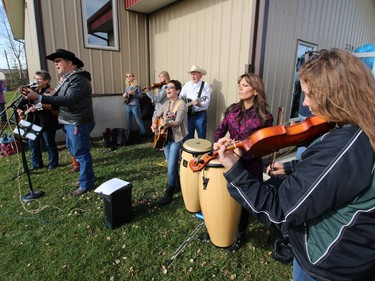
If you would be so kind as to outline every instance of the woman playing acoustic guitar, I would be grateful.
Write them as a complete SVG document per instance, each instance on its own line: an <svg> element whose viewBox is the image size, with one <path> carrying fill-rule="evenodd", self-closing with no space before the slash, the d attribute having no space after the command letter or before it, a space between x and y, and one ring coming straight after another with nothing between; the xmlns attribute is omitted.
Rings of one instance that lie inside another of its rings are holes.
<svg viewBox="0 0 375 281"><path fill-rule="evenodd" d="M169 204L172 200L173 193L175 192L178 175L178 161L182 144L182 143L188 132L187 107L185 103L179 96L182 87L180 82L176 80L171 80L167 84L166 91L168 99L157 112L153 115L151 130L155 133L161 133L162 130L166 133L164 147L164 154L166 158L168 167L168 181L164 196L157 204L161 206ZM162 117L163 120L159 126L157 124L157 119Z"/></svg>

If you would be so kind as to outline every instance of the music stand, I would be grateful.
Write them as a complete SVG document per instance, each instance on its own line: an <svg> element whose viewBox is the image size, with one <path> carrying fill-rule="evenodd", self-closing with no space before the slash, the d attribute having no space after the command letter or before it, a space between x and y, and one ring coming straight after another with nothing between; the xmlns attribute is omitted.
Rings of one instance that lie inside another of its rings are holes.
<svg viewBox="0 0 375 281"><path fill-rule="evenodd" d="M40 132L42 128L29 122L22 120L18 123L19 117L17 112L17 108L22 100L23 96L18 97L15 101L6 108L13 108L13 112L12 115L14 116L16 123L16 127L13 132L20 137L20 142L21 154L24 170L25 171L17 176L18 177L24 173L27 174L29 186L30 190L28 194L22 196L21 198L22 202L27 202L35 200L45 195L45 192L41 191L37 191L33 190L32 185L30 174L28 167L25 151L23 143L22 138L23 137L33 140L37 137ZM11 116L9 120L13 117Z"/></svg>

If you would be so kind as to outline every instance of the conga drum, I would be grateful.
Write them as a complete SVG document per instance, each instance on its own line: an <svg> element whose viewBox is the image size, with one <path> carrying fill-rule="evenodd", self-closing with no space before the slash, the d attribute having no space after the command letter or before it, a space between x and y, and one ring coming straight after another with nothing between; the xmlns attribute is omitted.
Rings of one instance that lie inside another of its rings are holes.
<svg viewBox="0 0 375 281"><path fill-rule="evenodd" d="M206 167L201 171L199 179L199 197L201 209L206 227L212 243L218 247L229 247L234 243L241 215L241 205L231 197L227 189L227 182L223 174L225 169L216 158L208 163Z"/></svg>
<svg viewBox="0 0 375 281"><path fill-rule="evenodd" d="M190 139L184 142L182 149L180 168L180 182L182 194L184 202L186 209L190 212L200 212L199 196L198 187L199 173L194 173L189 167L189 161L212 150L212 144L209 140L195 138L194 139Z"/></svg>

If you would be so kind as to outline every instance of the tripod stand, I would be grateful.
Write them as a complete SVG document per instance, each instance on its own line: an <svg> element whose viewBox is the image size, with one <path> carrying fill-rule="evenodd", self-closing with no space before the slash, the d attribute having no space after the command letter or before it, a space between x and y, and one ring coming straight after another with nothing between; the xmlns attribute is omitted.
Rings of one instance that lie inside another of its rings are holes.
<svg viewBox="0 0 375 281"><path fill-rule="evenodd" d="M24 172L16 176L18 177L25 173L27 176L30 190L28 194L22 196L21 198L22 202L27 202L35 200L45 195L45 193L41 191L34 191L32 187L32 183L30 174L30 170L29 170L25 153L24 145L22 139L22 137L30 138L34 138L38 136L40 130L33 130L33 124L26 122L30 125L21 129L20 124L22 122L18 122L19 118L18 111L17 113L17 108L19 104L23 98L23 95L18 98L7 107L7 109L12 108L13 112L11 116L8 120L9 120L14 116L16 123L16 128L14 132L20 137L20 148ZM41 127L35 126L39 128Z"/></svg>

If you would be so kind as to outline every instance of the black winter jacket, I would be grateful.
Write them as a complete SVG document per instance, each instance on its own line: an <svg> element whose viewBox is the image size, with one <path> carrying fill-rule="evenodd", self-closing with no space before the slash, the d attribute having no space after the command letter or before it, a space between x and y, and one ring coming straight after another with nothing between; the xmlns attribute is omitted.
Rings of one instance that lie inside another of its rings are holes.
<svg viewBox="0 0 375 281"><path fill-rule="evenodd" d="M42 97L42 103L48 103L60 108L58 118L60 124L75 124L79 125L94 122L94 116L93 112L92 99L91 76L89 72L85 71L81 71L74 74L67 79L55 95Z"/></svg>
<svg viewBox="0 0 375 281"><path fill-rule="evenodd" d="M375 275L375 183L371 183L373 179L374 154L368 138L362 130L355 126L346 126L333 130L322 137L321 141L316 142L303 153L302 158L295 166L293 171L279 186L275 186L257 181L243 168L239 162L225 174L228 184L228 190L233 197L255 215L259 221L268 226L272 224L289 233L289 238L294 250L295 256L302 268L312 277L318 280L371 280Z"/></svg>

